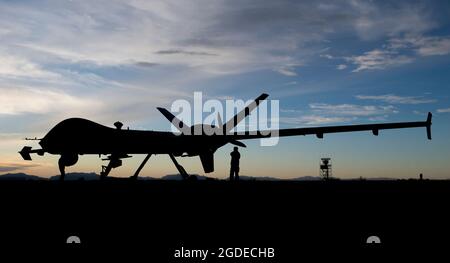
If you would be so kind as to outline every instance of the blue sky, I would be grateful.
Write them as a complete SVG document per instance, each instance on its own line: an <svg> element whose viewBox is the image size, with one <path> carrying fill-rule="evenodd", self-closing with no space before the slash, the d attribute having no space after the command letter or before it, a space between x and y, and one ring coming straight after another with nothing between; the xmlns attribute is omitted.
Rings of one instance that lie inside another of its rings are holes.
<svg viewBox="0 0 450 263"><path fill-rule="evenodd" d="M157 106L169 106L176 99L192 100L194 91L201 91L209 98L233 97L246 100L254 98L263 92L280 101L280 127L295 127L419 120L425 120L428 110L434 113L433 140L427 142L424 129L386 131L375 137L368 133L339 134L326 136L322 141L314 137L284 138L277 147L260 147L258 142L248 142L248 149L243 149L242 173L255 176L293 177L318 174L318 159L323 156L332 156L334 163L334 174L339 177L416 177L420 172L431 178L448 178L450 115L450 3L446 1L212 1L0 1L0 172L25 172L42 175L58 174L57 156L36 157L33 163L22 161L17 152L25 143L24 137L41 137L54 125L65 118L79 116L110 126L118 119L131 128L169 130L169 123L156 111ZM150 161L143 174L159 177L176 171L166 156L158 156ZM215 177L226 177L231 145L217 151ZM99 171L101 163L98 157L83 157L78 164L67 171ZM144 156L137 156L132 160L126 160L123 167L114 171L113 176L129 176ZM198 158L184 158L180 160L191 173L203 173Z"/></svg>

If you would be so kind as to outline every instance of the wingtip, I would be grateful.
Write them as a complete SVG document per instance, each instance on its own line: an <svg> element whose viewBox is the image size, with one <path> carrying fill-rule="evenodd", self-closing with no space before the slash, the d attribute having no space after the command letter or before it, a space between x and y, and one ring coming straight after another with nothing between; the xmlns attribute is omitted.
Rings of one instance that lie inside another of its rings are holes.
<svg viewBox="0 0 450 263"><path fill-rule="evenodd" d="M170 115L171 115L170 111L169 111L165 108L161 107L157 107L157 110L162 114L165 116L166 116L166 118Z"/></svg>
<svg viewBox="0 0 450 263"><path fill-rule="evenodd" d="M266 93L262 93L260 97L260 98L265 99L270 95Z"/></svg>
<svg viewBox="0 0 450 263"><path fill-rule="evenodd" d="M432 117L432 113L430 112L428 112L427 121L426 119L426 124L427 136L428 140L431 140L432 138L431 133Z"/></svg>

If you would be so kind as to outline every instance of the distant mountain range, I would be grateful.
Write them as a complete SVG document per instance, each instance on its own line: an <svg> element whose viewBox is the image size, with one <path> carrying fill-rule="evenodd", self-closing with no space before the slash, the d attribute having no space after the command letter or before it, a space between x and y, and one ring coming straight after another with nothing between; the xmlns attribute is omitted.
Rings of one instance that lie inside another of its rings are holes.
<svg viewBox="0 0 450 263"><path fill-rule="evenodd" d="M29 181L44 180L48 180L52 181L59 180L59 175L51 176L50 178L46 178L34 175L31 175L23 173L9 173L0 175L0 180L10 180ZM257 177L241 175L240 178L241 180L250 181L319 181L323 178L316 176L305 176L294 178L283 179L272 177ZM65 180L70 181L78 181L82 180L91 181L99 180L100 176L93 172L89 173L67 173L65 179ZM182 180L181 174L170 174L164 176L161 178L146 177L144 176L139 177L139 180L170 180L177 181ZM378 178L366 178L344 179L347 180L364 180L377 181L398 180L393 178L388 178L380 177ZM208 177L203 175L191 174L198 180L223 180L223 179Z"/></svg>
<svg viewBox="0 0 450 263"><path fill-rule="evenodd" d="M31 180L35 181L36 180L44 180L46 181L51 180L51 181L55 180L59 180L60 175L56 175L49 178L42 177L34 175L31 175L23 173L8 173L6 174L0 175L0 180L25 180L23 181ZM95 173L67 173L65 179L69 181L84 180L99 180L99 176Z"/></svg>
<svg viewBox="0 0 450 263"><path fill-rule="evenodd" d="M34 180L32 181L39 180L46 180L46 178L43 178L38 176L25 174L26 173L9 173L1 175L0 176L0 180Z"/></svg>
<svg viewBox="0 0 450 263"><path fill-rule="evenodd" d="M6 174L0 175L0 180L51 180L49 181L59 180L60 175L51 176L50 178L46 178L34 175L31 175L23 173L8 173ZM289 179L282 179L271 177L255 177L242 175L240 178L241 180L250 181L276 181L280 180L289 181L314 181L321 180L321 177L306 176L297 178ZM84 180L89 181L99 180L100 176L98 174L91 172L93 173L67 173L65 179L65 180L72 181ZM140 180L156 180L160 179L165 180L172 180L177 181L182 180L182 176L179 174L171 174L163 176L162 178L147 177L143 176L139 177ZM204 176L205 175L191 174L198 180L221 180L221 179Z"/></svg>
<svg viewBox="0 0 450 263"><path fill-rule="evenodd" d="M100 178L101 177L97 174L92 172L93 173L67 173L65 177L65 180L70 181L75 181L84 180L88 181L99 180ZM51 177L48 179L53 181L55 180L59 180L60 176L61 175L56 175Z"/></svg>

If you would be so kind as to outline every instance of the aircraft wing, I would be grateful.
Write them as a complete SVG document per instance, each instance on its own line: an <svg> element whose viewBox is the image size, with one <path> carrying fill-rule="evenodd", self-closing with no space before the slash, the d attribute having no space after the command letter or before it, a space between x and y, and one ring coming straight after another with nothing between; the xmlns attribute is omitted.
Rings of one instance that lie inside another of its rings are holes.
<svg viewBox="0 0 450 263"><path fill-rule="evenodd" d="M178 130L184 134L190 134L191 132L191 127L187 125L171 113L166 109L161 107L157 107L157 108Z"/></svg>
<svg viewBox="0 0 450 263"><path fill-rule="evenodd" d="M362 131L371 131L375 135L379 135L379 130L408 128L425 127L427 132L427 138L431 141L431 126L432 114L428 113L427 121L417 122L401 122L391 123L369 124L352 125L334 126L313 127L272 130L240 133L241 132L235 132L229 136L236 140L264 138L275 137L278 132L278 137L308 135L315 135L319 138L323 138L324 134L329 133L351 132Z"/></svg>
<svg viewBox="0 0 450 263"><path fill-rule="evenodd" d="M262 101L266 100L269 95L264 93L263 93L238 113L223 126L225 133L227 133L230 131L252 112L253 110L257 108Z"/></svg>

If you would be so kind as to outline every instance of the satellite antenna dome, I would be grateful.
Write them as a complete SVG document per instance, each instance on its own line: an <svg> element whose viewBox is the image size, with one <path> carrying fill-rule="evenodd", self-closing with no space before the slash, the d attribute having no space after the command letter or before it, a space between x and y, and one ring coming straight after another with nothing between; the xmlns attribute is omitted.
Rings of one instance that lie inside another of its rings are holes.
<svg viewBox="0 0 450 263"><path fill-rule="evenodd" d="M119 121L118 121L114 123L114 125L119 131L122 127L123 125L124 124Z"/></svg>

